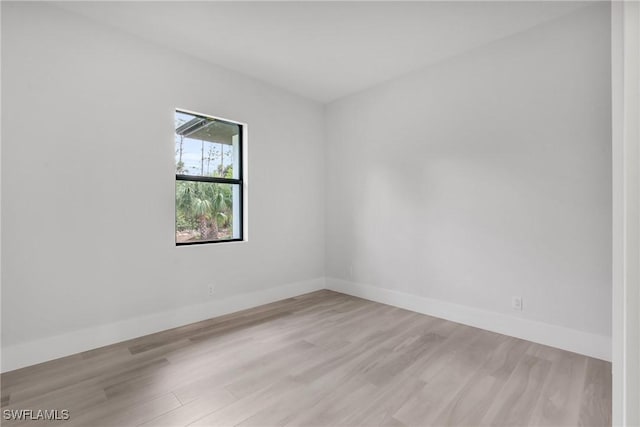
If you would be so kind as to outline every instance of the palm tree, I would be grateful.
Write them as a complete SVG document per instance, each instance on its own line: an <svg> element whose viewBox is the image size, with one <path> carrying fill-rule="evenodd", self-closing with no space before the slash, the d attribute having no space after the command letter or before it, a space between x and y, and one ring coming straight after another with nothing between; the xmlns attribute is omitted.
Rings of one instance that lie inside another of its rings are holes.
<svg viewBox="0 0 640 427"><path fill-rule="evenodd" d="M198 230L201 240L214 240L219 238L219 222L226 226L229 222L229 219L232 202L232 194L230 188L223 184L207 183L188 181L178 181L176 191L176 202L178 210L186 217L195 219L198 225Z"/></svg>

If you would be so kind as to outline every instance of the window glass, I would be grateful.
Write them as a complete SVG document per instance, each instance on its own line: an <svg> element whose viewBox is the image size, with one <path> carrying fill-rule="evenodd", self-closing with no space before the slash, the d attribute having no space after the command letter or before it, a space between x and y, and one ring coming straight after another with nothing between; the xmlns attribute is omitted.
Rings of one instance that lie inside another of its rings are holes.
<svg viewBox="0 0 640 427"><path fill-rule="evenodd" d="M184 245L239 240L243 239L243 204L242 157L242 125L207 116L179 111L175 112L175 169L176 177L175 200L175 240L177 245Z"/></svg>

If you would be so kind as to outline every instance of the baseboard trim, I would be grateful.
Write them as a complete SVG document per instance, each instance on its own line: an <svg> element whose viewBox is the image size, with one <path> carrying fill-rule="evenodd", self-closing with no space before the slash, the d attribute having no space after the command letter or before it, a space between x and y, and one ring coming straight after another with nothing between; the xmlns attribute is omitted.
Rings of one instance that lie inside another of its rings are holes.
<svg viewBox="0 0 640 427"><path fill-rule="evenodd" d="M594 334L573 329L503 314L418 296L359 283L328 277L326 281L327 289L381 303L487 330L557 348L604 360L611 361L612 353L612 342L610 337Z"/></svg>
<svg viewBox="0 0 640 427"><path fill-rule="evenodd" d="M2 348L2 372L6 372L127 340L200 321L315 291L325 289L325 278L316 278L253 292L240 294L200 304L192 305L108 324L78 330L54 336L8 346Z"/></svg>
<svg viewBox="0 0 640 427"><path fill-rule="evenodd" d="M176 309L83 329L41 339L2 347L2 373L6 372L169 329L319 290L326 289L480 328L604 360L611 361L612 350L610 337L585 332L577 330L428 298L335 278L316 278L253 292L240 294L209 302L182 307Z"/></svg>

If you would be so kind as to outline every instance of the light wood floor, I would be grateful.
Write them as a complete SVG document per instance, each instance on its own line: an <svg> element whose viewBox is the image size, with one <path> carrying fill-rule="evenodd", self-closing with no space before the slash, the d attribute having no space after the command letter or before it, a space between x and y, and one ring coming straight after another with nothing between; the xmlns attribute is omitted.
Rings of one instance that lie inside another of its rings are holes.
<svg viewBox="0 0 640 427"><path fill-rule="evenodd" d="M11 409L69 409L70 421L32 421L30 425L101 426L326 426L349 425L424 426L459 425L606 426L611 424L611 363L329 291L321 291L310 294L2 374L2 410ZM26 425L30 423L6 422L2 425Z"/></svg>

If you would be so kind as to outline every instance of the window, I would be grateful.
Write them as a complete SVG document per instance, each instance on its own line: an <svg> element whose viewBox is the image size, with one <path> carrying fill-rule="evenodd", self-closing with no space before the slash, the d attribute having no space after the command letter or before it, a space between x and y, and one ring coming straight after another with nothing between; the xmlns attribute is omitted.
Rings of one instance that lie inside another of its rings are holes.
<svg viewBox="0 0 640 427"><path fill-rule="evenodd" d="M175 129L176 213L175 217L176 245L184 245L243 240L243 183L242 144L243 126L232 122L189 112L179 110L175 111Z"/></svg>

